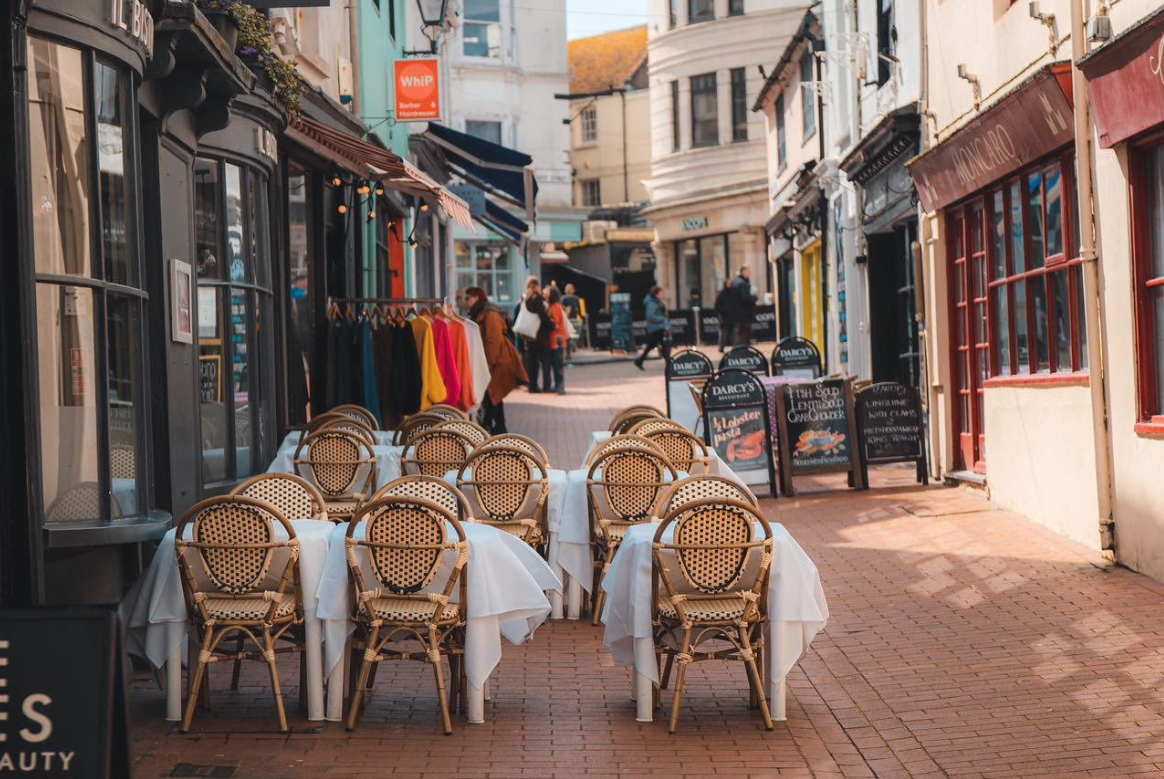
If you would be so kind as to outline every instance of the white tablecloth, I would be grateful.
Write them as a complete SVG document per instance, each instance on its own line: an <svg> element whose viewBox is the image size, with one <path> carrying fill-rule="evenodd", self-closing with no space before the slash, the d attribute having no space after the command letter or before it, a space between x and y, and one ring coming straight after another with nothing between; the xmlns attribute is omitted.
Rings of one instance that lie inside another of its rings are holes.
<svg viewBox="0 0 1164 779"><path fill-rule="evenodd" d="M279 451L286 449L291 449L292 453L297 446L303 435L303 431L297 430L293 430L288 432L279 447ZM392 445L392 440L394 435L394 431L374 431L374 436L376 444L385 446Z"/></svg>
<svg viewBox="0 0 1164 779"><path fill-rule="evenodd" d="M372 447L377 463L377 470L375 484L376 490L401 477L401 457L404 447L378 444ZM267 470L268 473L294 473L294 457L295 447L280 450L272 461ZM362 486L366 473L362 467L357 479L357 485Z"/></svg>
<svg viewBox="0 0 1164 779"><path fill-rule="evenodd" d="M562 585L546 563L524 541L492 527L468 523L463 526L469 543L467 591L468 603L466 643L466 671L469 683L477 689L483 689L486 681L500 660L502 636L515 645L528 640L549 615L551 607L545 591L559 591ZM353 630L351 592L344 540L347 529L346 522L333 528L326 565L318 588L318 615L323 624L325 672L329 674L342 660L347 639ZM433 589L440 589L448 576L442 572L435 577ZM447 553L443 565L451 568L455 556ZM376 579L368 568L365 581L370 585Z"/></svg>
<svg viewBox="0 0 1164 779"><path fill-rule="evenodd" d="M783 719L783 680L827 621L829 614L817 567L781 524L772 524L774 544L768 591L769 633L766 649L769 660L770 694L774 719ZM651 627L652 543L657 524L631 528L623 540L602 585L607 597L602 619L605 625L604 643L619 666L634 666L636 673L656 684L659 680Z"/></svg>
<svg viewBox="0 0 1164 779"><path fill-rule="evenodd" d="M188 617L174 547L175 529L170 529L163 538L148 569L122 601L121 610L127 625L129 651L146 659L154 668L162 668L182 647L187 633ZM328 539L334 529L332 523L301 519L291 521L299 541L300 555L299 564L307 641L309 720L324 719L321 661L320 623L316 617L316 595L327 558ZM180 711L181 690L172 686L168 690L168 712ZM282 572L282 561L277 558L272 568L272 584ZM277 526L277 537L286 538L281 526ZM180 700L173 700L175 693Z"/></svg>

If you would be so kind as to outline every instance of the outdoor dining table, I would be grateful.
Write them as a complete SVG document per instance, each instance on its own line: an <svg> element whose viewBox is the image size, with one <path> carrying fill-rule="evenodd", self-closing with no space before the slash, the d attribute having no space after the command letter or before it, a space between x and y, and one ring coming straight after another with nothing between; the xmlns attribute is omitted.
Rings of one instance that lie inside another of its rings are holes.
<svg viewBox="0 0 1164 779"><path fill-rule="evenodd" d="M403 446L376 444L372 448L377 464L375 487L376 491L402 476L401 458L403 453ZM295 473L294 462L295 444L287 448L281 448L267 469L267 473ZM359 479L363 478L363 468Z"/></svg>
<svg viewBox="0 0 1164 779"><path fill-rule="evenodd" d="M297 430L291 430L284 438L279 447L279 452L287 448L294 450L302 438L305 431ZM373 432L375 443L378 445L392 445L395 431L389 430L382 431L378 430Z"/></svg>
<svg viewBox="0 0 1164 779"><path fill-rule="evenodd" d="M637 721L648 722L653 718L653 687L659 684L659 670L652 632L652 577L653 539L659 525L652 523L631 528L620 545L602 585L607 597L602 619L605 626L604 643L618 666L633 666ZM768 632L765 650L768 662L769 699L773 720L786 720L786 676L828 620L828 607L816 566L782 525L773 523L771 527L774 541L768 588Z"/></svg>

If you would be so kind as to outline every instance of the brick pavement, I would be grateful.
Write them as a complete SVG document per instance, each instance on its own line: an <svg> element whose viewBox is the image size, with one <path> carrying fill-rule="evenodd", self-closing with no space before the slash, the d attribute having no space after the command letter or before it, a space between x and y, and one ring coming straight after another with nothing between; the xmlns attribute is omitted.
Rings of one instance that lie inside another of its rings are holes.
<svg viewBox="0 0 1164 779"><path fill-rule="evenodd" d="M418 664L382 667L375 694L356 733L349 734L337 723L315 726L293 711L291 736L276 733L265 673L251 668L237 694L227 691L228 668L214 668L213 710L198 713L192 735L175 735L161 719L164 698L146 677L136 679L131 697L137 778L166 776L176 762L237 764L235 777L637 777L895 777L1164 776L1164 586L1126 570L1108 566L1095 555L965 491L910 484L908 469L882 468L868 493L843 492L840 479L802 479L797 498L763 501L768 516L783 523L819 566L833 616L790 677L789 720L766 734L746 704L746 683L741 668L703 663L692 667L679 734L668 737L664 723L636 724L627 671L613 667L597 630L584 623L548 623L525 647L506 646L484 725L456 724L452 737L440 735L429 669ZM507 405L511 427L543 441L555 462L568 466L580 460L589 434L623 404L662 401L662 364L653 362L645 375L625 364L587 366L567 372L567 396L515 393ZM281 679L292 711L297 697L296 664L286 659Z"/></svg>

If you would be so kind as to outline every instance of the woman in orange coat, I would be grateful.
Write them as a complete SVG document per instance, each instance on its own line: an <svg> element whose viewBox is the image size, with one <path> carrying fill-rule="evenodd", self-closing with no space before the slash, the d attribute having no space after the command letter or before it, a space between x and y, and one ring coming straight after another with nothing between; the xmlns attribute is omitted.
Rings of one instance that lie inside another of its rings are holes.
<svg viewBox="0 0 1164 779"><path fill-rule="evenodd" d="M561 294L557 286L548 286L543 289L546 297L548 312L555 325L549 336L550 362L547 368L552 369L553 377L553 390L561 395L565 394L564 381L564 358L569 339L566 323L566 314L560 302ZM550 379L549 370L545 371L543 378L543 391L550 391Z"/></svg>
<svg viewBox="0 0 1164 779"><path fill-rule="evenodd" d="M507 433L503 403L504 398L517 386L530 383L527 371L508 333L509 328L504 315L489 304L486 292L478 287L470 287L462 292L469 315L477 324L481 333L483 346L490 371L490 382L482 402L482 424L491 435Z"/></svg>

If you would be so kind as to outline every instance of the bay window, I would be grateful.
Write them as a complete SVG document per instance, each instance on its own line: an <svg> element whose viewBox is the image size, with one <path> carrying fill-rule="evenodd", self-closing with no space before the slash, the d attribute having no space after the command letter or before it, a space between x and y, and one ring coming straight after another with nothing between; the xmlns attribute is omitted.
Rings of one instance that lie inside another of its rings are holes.
<svg viewBox="0 0 1164 779"><path fill-rule="evenodd" d="M144 310L148 297L143 288L140 245L134 85L129 72L93 52L29 36L27 82L36 308L41 455L41 484L46 524L107 521L146 515L149 456L144 404L146 397Z"/></svg>

